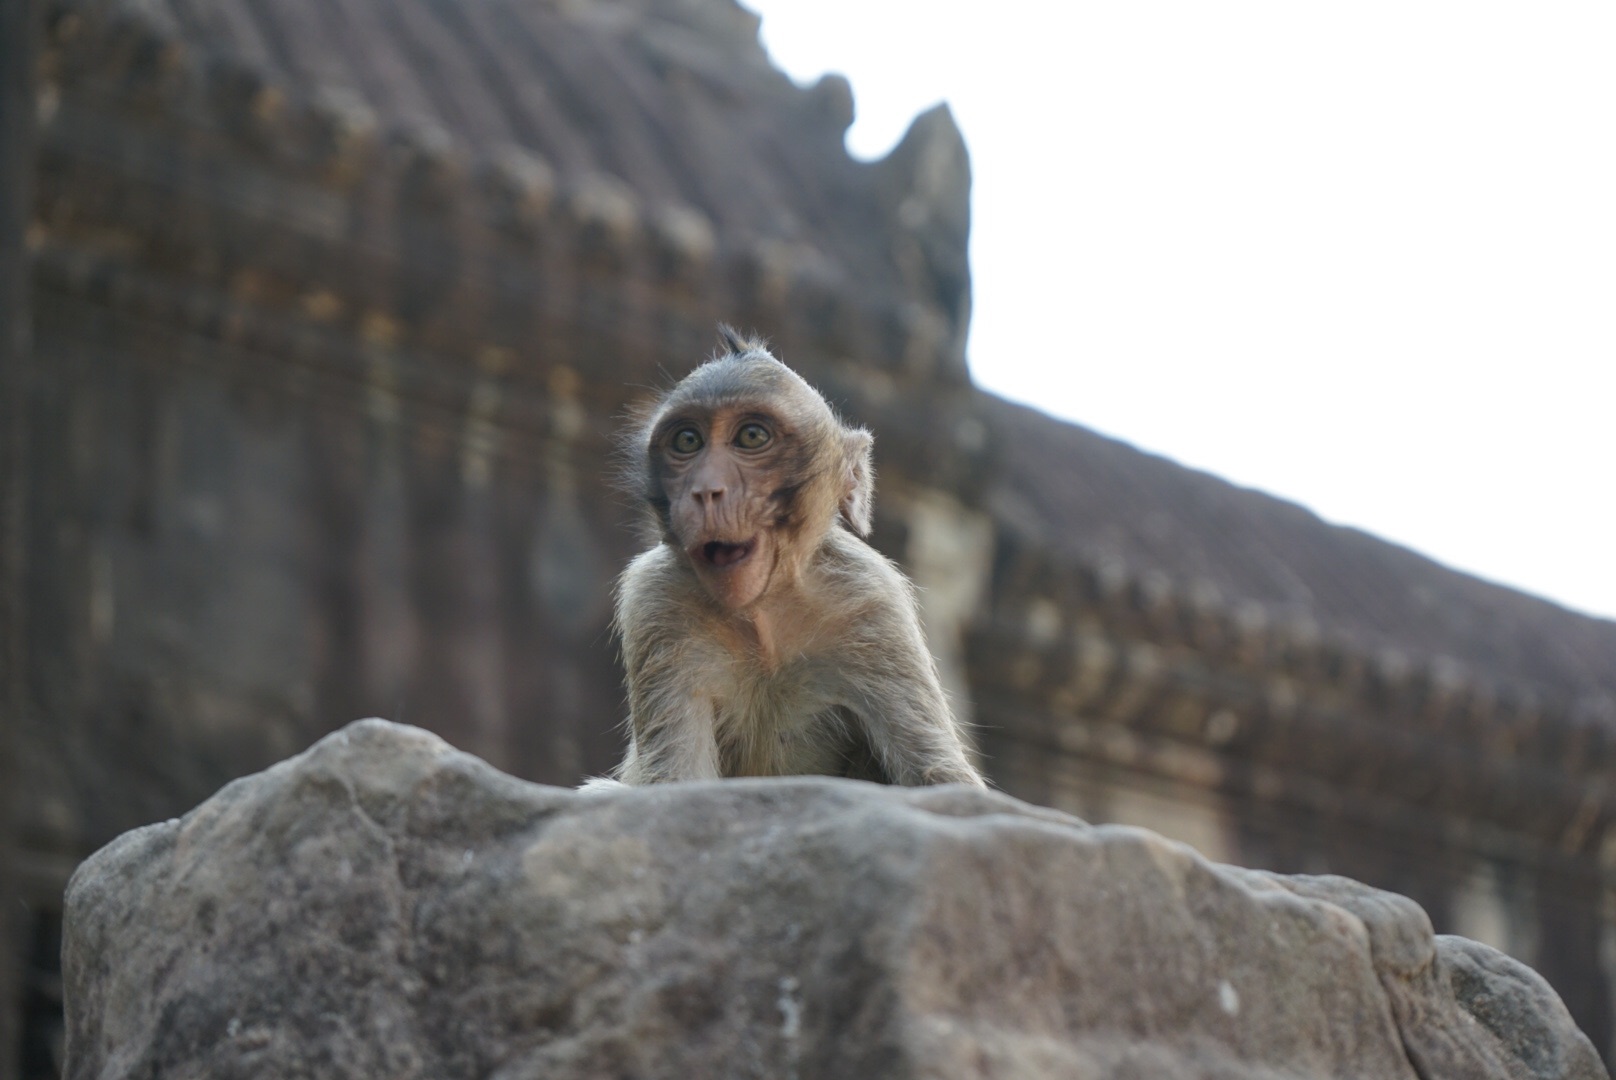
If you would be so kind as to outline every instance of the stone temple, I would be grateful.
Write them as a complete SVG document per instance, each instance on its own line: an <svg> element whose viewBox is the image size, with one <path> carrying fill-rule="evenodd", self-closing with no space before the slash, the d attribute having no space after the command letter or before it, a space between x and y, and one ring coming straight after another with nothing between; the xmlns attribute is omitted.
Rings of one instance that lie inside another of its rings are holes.
<svg viewBox="0 0 1616 1080"><path fill-rule="evenodd" d="M1417 899L1440 929L1490 942L1540 970L1608 1061L1616 1049L1616 624L1578 615L974 389L966 365L970 161L947 109L924 113L885 161L858 163L842 146L854 101L842 79L799 88L768 63L755 17L731 0L21 0L0 14L0 507L5 856L4 1023L0 1075L54 1076L59 1065L61 895L76 863L127 828L180 814L220 788L367 714L421 725L518 776L568 786L617 759L622 683L607 625L611 580L635 549L633 509L613 487L612 440L627 408L711 353L718 319L757 331L878 441L877 543L922 585L929 636L991 777L1005 792L1097 820L1142 824L1223 861L1289 873L1340 873ZM1050 364L1105 364L1105 358L1066 355L1052 332Z"/></svg>

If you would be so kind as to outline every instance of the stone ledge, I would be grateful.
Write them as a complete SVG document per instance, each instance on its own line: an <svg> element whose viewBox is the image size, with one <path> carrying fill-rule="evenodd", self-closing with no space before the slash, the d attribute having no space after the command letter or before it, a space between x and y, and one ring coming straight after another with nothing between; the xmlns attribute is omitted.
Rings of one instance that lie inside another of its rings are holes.
<svg viewBox="0 0 1616 1080"><path fill-rule="evenodd" d="M1414 902L1339 878L1284 877L1218 865L1142 829L1098 827L1000 795L957 788L899 789L820 778L687 784L591 795L516 781L420 730L370 719L350 726L271 770L233 783L184 818L130 832L84 863L68 888L65 957L70 1077L378 1077L1005 1076L1598 1078L1607 1074L1551 989L1529 969L1475 942L1436 936Z"/></svg>

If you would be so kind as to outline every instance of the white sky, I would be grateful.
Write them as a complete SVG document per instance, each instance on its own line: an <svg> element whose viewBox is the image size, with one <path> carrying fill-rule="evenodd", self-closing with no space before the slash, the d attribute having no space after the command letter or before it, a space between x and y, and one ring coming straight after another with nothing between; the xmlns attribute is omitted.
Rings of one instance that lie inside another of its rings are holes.
<svg viewBox="0 0 1616 1080"><path fill-rule="evenodd" d="M947 99L972 153L974 315L968 355L978 385L1409 546L1448 564L1605 617L1616 617L1616 54L1616 5L1607 0L1353 0L1078 0L988 5L909 0L743 0L764 16L762 38L776 62L803 83L835 70L852 79L858 118L847 142L858 157L883 157L919 110Z"/></svg>

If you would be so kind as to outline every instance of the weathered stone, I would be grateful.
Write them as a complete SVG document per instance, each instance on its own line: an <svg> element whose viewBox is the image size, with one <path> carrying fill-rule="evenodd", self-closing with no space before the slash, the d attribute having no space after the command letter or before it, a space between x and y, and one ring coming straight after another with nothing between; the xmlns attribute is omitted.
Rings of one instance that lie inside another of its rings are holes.
<svg viewBox="0 0 1616 1080"><path fill-rule="evenodd" d="M266 772L231 784L185 818L130 832L82 865L69 888L66 960L70 1077L720 1077L1148 1077L1601 1078L1606 1072L1551 990L1527 968L1473 941L1435 937L1414 902L1339 878L1287 878L1210 864L1186 848L1139 829L1094 826L1002 796L953 788L897 789L819 778L676 785L591 796L513 779L417 729L364 720Z"/></svg>

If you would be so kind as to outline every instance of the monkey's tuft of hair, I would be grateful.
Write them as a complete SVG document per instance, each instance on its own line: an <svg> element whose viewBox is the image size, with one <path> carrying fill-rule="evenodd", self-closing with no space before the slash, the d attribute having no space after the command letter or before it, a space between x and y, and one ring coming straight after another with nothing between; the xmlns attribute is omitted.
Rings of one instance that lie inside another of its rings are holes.
<svg viewBox="0 0 1616 1080"><path fill-rule="evenodd" d="M717 329L720 344L724 351L720 356L741 355L752 352L768 352L768 341L754 333L743 335L728 323L719 322Z"/></svg>

